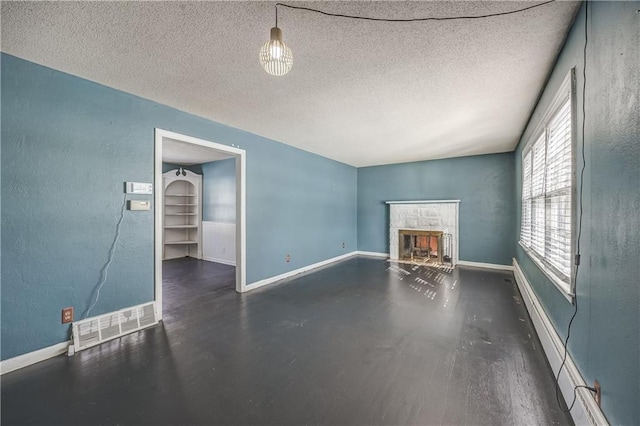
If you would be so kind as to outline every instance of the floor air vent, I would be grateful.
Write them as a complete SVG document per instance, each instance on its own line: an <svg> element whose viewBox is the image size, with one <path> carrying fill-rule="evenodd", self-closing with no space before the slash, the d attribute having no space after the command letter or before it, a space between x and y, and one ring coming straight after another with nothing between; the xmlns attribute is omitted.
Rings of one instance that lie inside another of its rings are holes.
<svg viewBox="0 0 640 426"><path fill-rule="evenodd" d="M155 309L155 302L149 303L128 308L79 321L73 323L73 336L75 351L82 350L150 326L157 324L158 321Z"/></svg>

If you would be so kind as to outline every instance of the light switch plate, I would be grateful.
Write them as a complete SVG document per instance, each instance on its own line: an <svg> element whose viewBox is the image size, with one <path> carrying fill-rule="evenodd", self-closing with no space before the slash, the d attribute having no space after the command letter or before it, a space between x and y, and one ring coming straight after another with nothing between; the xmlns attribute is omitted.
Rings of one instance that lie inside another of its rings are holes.
<svg viewBox="0 0 640 426"><path fill-rule="evenodd" d="M142 194L151 195L153 192L153 183L133 182L125 182L125 190L127 194Z"/></svg>
<svg viewBox="0 0 640 426"><path fill-rule="evenodd" d="M149 211L150 209L151 202L146 200L129 200L129 210L136 211Z"/></svg>

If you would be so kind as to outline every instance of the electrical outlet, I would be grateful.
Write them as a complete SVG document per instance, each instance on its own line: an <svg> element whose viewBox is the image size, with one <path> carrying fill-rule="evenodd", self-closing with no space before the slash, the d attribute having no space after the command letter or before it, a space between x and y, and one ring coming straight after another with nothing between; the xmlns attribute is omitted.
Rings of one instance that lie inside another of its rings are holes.
<svg viewBox="0 0 640 426"><path fill-rule="evenodd" d="M599 407L601 406L601 395L602 397L601 391L601 387L599 382L597 381L599 380L595 380L594 383L594 387L596 390L594 397Z"/></svg>
<svg viewBox="0 0 640 426"><path fill-rule="evenodd" d="M73 322L74 318L74 309L73 307L69 307L67 308L63 308L62 311L62 322L63 324Z"/></svg>
<svg viewBox="0 0 640 426"><path fill-rule="evenodd" d="M290 256L288 253L285 258L286 262L289 263L290 261Z"/></svg>
<svg viewBox="0 0 640 426"><path fill-rule="evenodd" d="M342 248L345 248L345 242L342 243Z"/></svg>

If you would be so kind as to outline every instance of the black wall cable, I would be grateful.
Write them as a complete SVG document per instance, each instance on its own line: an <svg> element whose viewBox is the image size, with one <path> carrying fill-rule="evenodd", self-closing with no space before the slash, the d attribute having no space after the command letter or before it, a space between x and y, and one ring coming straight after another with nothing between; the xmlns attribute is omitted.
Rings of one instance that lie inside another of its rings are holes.
<svg viewBox="0 0 640 426"><path fill-rule="evenodd" d="M278 6L317 13L327 16L343 18L363 20L385 22L407 22L430 21L464 20L475 19L480 19L519 13L531 9L546 5L555 1L556 0L549 0L542 3L511 11L480 15L445 17L436 17L414 18L401 19L379 18L368 17L344 14L332 13L312 8L300 6L295 6L282 3L275 3L276 13L276 27L277 25L277 10Z"/></svg>
<svg viewBox="0 0 640 426"><path fill-rule="evenodd" d="M584 172L586 167L585 150L585 132L586 110L585 104L586 90L586 75L587 57L588 35L588 14L589 6L588 1L585 1L585 23L584 36L583 59L582 111L582 124L581 128L582 138L581 150L582 164L580 176L578 223L576 246L576 253L574 261L575 267L574 292L574 311L568 324L566 338L564 342L564 353L563 360L556 376L556 398L561 410L565 412L570 412L575 404L577 397L576 392L578 388L585 388L595 393L597 392L596 388L583 385L575 386L573 390L573 400L567 410L563 409L559 394L559 380L561 372L566 363L568 352L568 344L572 325L578 311L578 296L577 292L578 274L580 263L580 246L583 216L583 194Z"/></svg>

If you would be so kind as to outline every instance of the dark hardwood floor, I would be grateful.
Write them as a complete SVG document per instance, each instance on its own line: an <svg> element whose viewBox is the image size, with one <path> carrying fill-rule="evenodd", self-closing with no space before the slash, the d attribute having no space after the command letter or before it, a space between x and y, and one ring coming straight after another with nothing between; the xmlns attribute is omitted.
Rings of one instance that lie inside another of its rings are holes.
<svg viewBox="0 0 640 426"><path fill-rule="evenodd" d="M187 257L163 262L163 314L165 322L179 321L185 310L195 310L200 309L200 303L208 303L219 296L235 292L235 267L217 263Z"/></svg>
<svg viewBox="0 0 640 426"><path fill-rule="evenodd" d="M70 358L62 356L2 376L2 424L129 425L189 424L352 425L413 424L424 425L487 424L496 425L571 424L571 419L557 407L552 374L513 281L512 273L459 267L450 274L434 268L392 264L384 260L363 257L350 259L243 295L234 292L234 267L190 260L165 263L165 323L82 352Z"/></svg>

